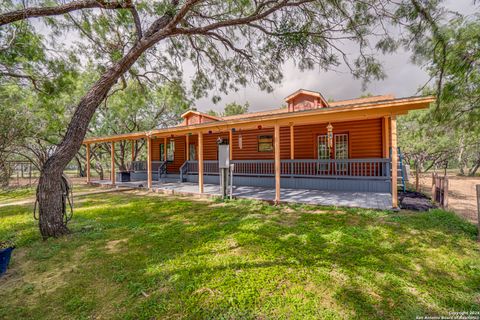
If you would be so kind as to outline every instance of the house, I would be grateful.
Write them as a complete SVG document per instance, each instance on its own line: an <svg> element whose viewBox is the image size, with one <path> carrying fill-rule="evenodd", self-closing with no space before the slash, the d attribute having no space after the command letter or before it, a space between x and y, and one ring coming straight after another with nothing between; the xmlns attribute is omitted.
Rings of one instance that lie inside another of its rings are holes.
<svg viewBox="0 0 480 320"><path fill-rule="evenodd" d="M198 183L198 193L203 193L205 184L219 184L218 143L229 144L230 162L234 164L234 186L241 185L269 187L275 189L275 203L280 201L280 188L290 188L347 191L382 192L391 193L392 207L397 207L397 116L407 114L410 110L427 108L434 98L430 96L420 97L394 98L392 94L332 102L328 102L320 93L301 89L285 98L286 107L273 110L223 117L218 117L192 110L182 114L183 121L177 126L143 132L85 139L84 143L87 148L87 179L90 183L90 145L94 143L112 143L112 165L114 169L114 144L119 140L134 140L145 139L147 147L146 161L132 161L130 176L131 180L145 180L148 188L163 176L176 175L180 180ZM110 183L116 184L115 168Z"/></svg>

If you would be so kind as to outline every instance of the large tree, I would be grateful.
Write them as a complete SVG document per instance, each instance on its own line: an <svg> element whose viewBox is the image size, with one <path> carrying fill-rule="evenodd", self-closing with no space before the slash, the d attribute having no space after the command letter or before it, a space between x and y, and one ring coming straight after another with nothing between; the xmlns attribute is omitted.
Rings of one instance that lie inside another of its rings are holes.
<svg viewBox="0 0 480 320"><path fill-rule="evenodd" d="M325 1L303 0L284 0L230 1L172 0L157 1L107 0L43 1L37 0L28 7L15 1L4 1L0 6L0 23L4 51L13 53L26 42L16 42L20 33L26 34L49 50L40 50L31 62L18 59L1 65L3 76L17 79L43 90L41 80L52 76L49 62L57 56L74 57L77 65L93 61L99 71L99 78L91 85L75 107L66 130L43 166L38 188L41 233L44 237L59 236L69 232L62 218L61 177L62 171L80 149L91 119L101 103L130 79L149 78L162 82L183 79L183 66L192 66L189 88L193 97L205 96L210 89L225 93L242 85L256 83L261 89L272 90L272 85L282 80L281 65L290 58L301 69L319 67L325 70L338 67L343 62L354 76L366 80L383 77L382 69L370 47L388 51L394 49L397 45L390 35L389 25L421 24L422 17L410 13L421 10L430 10L431 6L416 7L409 1L370 0L362 1L331 0ZM351 58L344 50L346 43L358 53ZM62 38L74 40L62 46Z"/></svg>
<svg viewBox="0 0 480 320"><path fill-rule="evenodd" d="M433 10L418 10L418 14L424 19L424 25L430 26L429 32L422 32L408 44L413 52L414 61L426 69L430 77L425 86L426 90L437 95L437 102L435 108L427 111L416 112L402 119L399 127L401 144L403 144L406 154L414 164L417 173L433 167L452 165L459 168L461 175L475 175L480 167L480 131L478 124L480 117L480 15L479 11L467 17L456 15L446 21L439 19L441 9ZM422 9L418 1L412 0L413 5Z"/></svg>

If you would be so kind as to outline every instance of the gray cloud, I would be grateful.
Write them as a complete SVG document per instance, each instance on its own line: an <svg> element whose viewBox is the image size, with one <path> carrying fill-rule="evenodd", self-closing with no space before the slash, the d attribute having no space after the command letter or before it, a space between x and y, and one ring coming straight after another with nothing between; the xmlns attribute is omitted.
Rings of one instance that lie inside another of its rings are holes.
<svg viewBox="0 0 480 320"><path fill-rule="evenodd" d="M410 62L411 53L404 51L399 51L391 55L383 55L379 58L383 64L387 78L381 81L374 81L367 86L366 90L362 92L362 85L360 80L356 80L347 72L338 72L318 70L311 70L301 73L292 63L288 63L283 67L284 79L281 84L277 85L272 93L264 92L253 86L249 86L227 95L220 95L223 99L215 106L211 101L211 97L196 101L196 105L199 110L204 111L211 109L216 110L222 110L225 104L234 101L240 103L250 102L250 111L274 109L282 105L285 97L300 88L319 91L327 98L338 100L354 98L366 93L377 95L390 93L398 97L411 96L417 94L418 89L424 85L428 79L426 72L419 67ZM473 0L449 0L444 2L448 9L464 14L472 14L474 6Z"/></svg>

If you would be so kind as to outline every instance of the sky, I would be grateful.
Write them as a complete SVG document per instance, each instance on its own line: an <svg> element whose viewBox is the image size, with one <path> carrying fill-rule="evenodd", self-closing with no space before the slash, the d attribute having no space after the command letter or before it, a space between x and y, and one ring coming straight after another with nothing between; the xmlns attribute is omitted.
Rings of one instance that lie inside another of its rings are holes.
<svg viewBox="0 0 480 320"><path fill-rule="evenodd" d="M211 101L211 96L219 93L212 93L209 97L197 100L195 104L199 111L206 111L212 109L218 111L223 110L224 105L231 102L243 103L248 102L250 106L249 111L258 111L279 108L284 102L285 97L301 88L320 92L327 99L340 100L354 98L366 93L375 95L392 94L396 97L404 97L416 95L419 88L423 86L428 80L426 72L419 67L410 62L410 52L399 51L394 54L388 55L381 55L379 59L382 63L387 76L384 80L371 82L363 92L361 80L356 80L347 72L337 72L331 71L327 72L317 69L301 72L291 63L287 63L283 68L284 79L281 84L276 85L274 91L270 93L264 92L253 86L242 88L237 92L233 92L226 95L220 95L223 99L215 105ZM473 12L473 0L446 0L445 4L448 9L464 14L469 14Z"/></svg>

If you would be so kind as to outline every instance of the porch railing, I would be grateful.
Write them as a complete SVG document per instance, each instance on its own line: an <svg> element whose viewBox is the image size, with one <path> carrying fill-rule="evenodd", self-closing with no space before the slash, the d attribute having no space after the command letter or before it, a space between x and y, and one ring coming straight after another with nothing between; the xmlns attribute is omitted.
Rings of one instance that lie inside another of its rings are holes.
<svg viewBox="0 0 480 320"><path fill-rule="evenodd" d="M140 172L146 172L147 170L147 162L145 161L132 161L130 166L131 170L131 171ZM152 172L158 172L161 174L166 173L166 166L167 162L165 161L152 161Z"/></svg>
<svg viewBox="0 0 480 320"><path fill-rule="evenodd" d="M167 173L167 161L160 161L160 163L157 170L158 170L158 176L159 178L163 175ZM153 162L152 163L152 167L154 167ZM152 170L154 170L153 168Z"/></svg>
<svg viewBox="0 0 480 320"><path fill-rule="evenodd" d="M147 165L146 161L132 161L130 165L130 170L133 171L147 171Z"/></svg>
<svg viewBox="0 0 480 320"><path fill-rule="evenodd" d="M322 177L329 178L333 177L344 178L361 178L384 179L390 177L390 159L378 158L373 158L369 159L321 160L311 160L281 160L280 167L282 177ZM233 160L234 168L234 175L239 176L275 176L275 165L274 160ZM198 161L187 161L182 166L180 172L182 178L189 173L194 174L198 174ZM204 174L219 174L218 161L204 161Z"/></svg>

